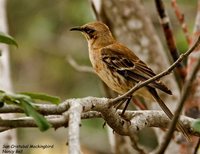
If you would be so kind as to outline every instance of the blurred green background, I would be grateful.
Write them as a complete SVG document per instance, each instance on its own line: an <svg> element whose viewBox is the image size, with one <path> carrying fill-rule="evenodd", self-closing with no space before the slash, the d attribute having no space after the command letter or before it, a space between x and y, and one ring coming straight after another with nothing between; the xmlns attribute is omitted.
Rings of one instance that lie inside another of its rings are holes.
<svg viewBox="0 0 200 154"><path fill-rule="evenodd" d="M81 97L89 95L100 96L98 87L96 83L98 82L97 78L92 74L76 72L67 62L66 58L69 54L81 64L85 65L89 65L87 47L85 40L77 33L72 33L69 31L70 27L77 25L81 25L89 21L93 20L92 13L89 2L77 0L66 1L58 0L54 1L46 0L43 1L39 0L35 0L32 2L26 0L16 1L18 0L8 1L8 10L13 10L8 12L8 17L10 33L17 41L20 47L11 52L12 70L14 85L16 91L42 91L53 95L57 95L63 98L77 97Z"/></svg>
<svg viewBox="0 0 200 154"><path fill-rule="evenodd" d="M24 0L7 0L7 8L8 22L10 35L16 39L19 45L19 48L11 47L11 71L14 89L17 92L27 91L32 92L40 92L58 96L64 99L75 97L95 96L100 97L104 94L101 87L101 83L97 77L94 74L78 72L68 64L66 57L69 55L75 59L81 65L90 65L88 57L87 44L81 33L73 33L68 30L74 26L81 25L94 20L93 13L91 9L89 1L85 0L36 0L32 1ZM67 130L65 129L52 130L42 133L35 129L19 129L19 144L34 143L38 144L41 143L47 144L53 143L57 151L52 153L64 153L67 147L65 145L67 142ZM92 119L83 121L81 129L81 144L89 149L97 149L98 153L110 153L108 142L106 135L106 130L102 128L103 120ZM197 5L196 0L179 0L181 8L185 14L186 21L189 25L191 33L194 21L195 13ZM166 3L173 21L173 28L176 35L176 39L178 47L181 51L185 51L187 49L187 45L178 23L175 18L169 1L164 3ZM155 26L159 26L157 17L155 18L156 11L153 1L143 1L148 7L147 12L152 16ZM161 37L163 40L162 31L158 30ZM34 150L31 154L38 152ZM44 150L38 153L43 154Z"/></svg>

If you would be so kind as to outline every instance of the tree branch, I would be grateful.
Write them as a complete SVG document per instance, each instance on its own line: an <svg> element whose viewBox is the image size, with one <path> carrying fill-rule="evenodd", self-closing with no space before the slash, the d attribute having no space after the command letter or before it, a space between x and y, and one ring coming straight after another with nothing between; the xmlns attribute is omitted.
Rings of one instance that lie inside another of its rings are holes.
<svg viewBox="0 0 200 154"><path fill-rule="evenodd" d="M179 52L176 46L175 39L173 34L171 25L170 24L170 20L165 9L165 8L164 4L162 0L155 0L156 7L160 18L160 22L162 26L164 33L167 44L172 58L173 58L173 61L176 61L179 57ZM179 87L181 90L183 82L186 76L186 73L185 68L182 63L178 63L177 66L177 68L175 72L175 75L177 79L178 85L179 83Z"/></svg>
<svg viewBox="0 0 200 154"><path fill-rule="evenodd" d="M197 153L200 145L200 138L199 138L194 150L194 154L199 154Z"/></svg>
<svg viewBox="0 0 200 154"><path fill-rule="evenodd" d="M93 73L95 73L92 68L93 67L87 66L83 66L78 64L71 56L67 56L66 60L67 60L70 65L76 70L80 72Z"/></svg>
<svg viewBox="0 0 200 154"><path fill-rule="evenodd" d="M171 2L172 8L173 8L177 18L181 26L186 39L188 44L190 45L192 41L192 39L189 33L188 27L185 21L185 17L183 13L181 11L178 5L177 6L177 1L175 0L171 0Z"/></svg>
<svg viewBox="0 0 200 154"><path fill-rule="evenodd" d="M45 113L46 116L49 111L58 110L59 115L49 115L45 118L51 123L52 128L57 128L64 127L68 126L70 111L69 107L72 103L78 105L78 111L82 107L81 119L87 119L103 117L109 126L116 132L121 135L130 136L141 130L146 127L154 127L167 128L170 121L164 113L163 111L153 111L149 110L139 111L126 111L124 116L127 121L126 121L119 116L121 110L117 111L112 107L109 108L108 106L109 99L103 98L88 97L80 99L70 99L58 105L48 105L47 109L44 108L44 104L40 109L40 113ZM7 119L0 119L0 130L5 130L22 127L37 127L33 119L29 117L21 117L23 118ZM194 119L183 116L181 116L181 120L185 127L191 135L200 136L200 133L193 130L192 128L192 124L194 121ZM65 111L60 112L59 110L63 109L65 106ZM67 116L61 113L67 113ZM0 109L3 110L4 106ZM6 106L8 112L8 106ZM76 126L80 124L76 123Z"/></svg>
<svg viewBox="0 0 200 154"><path fill-rule="evenodd" d="M147 153L143 150L145 149L143 149L140 147L139 147L138 143L135 138L134 136L130 136L131 141L132 145L133 148L137 151L138 151L139 154L145 154Z"/></svg>
<svg viewBox="0 0 200 154"><path fill-rule="evenodd" d="M172 137L175 127L180 115L185 102L189 93L191 89L192 82L193 82L200 67L200 57L199 59L194 67L194 68L191 75L190 75L188 80L184 85L182 93L182 95L178 104L178 106L176 110L173 118L171 123L169 127L169 131L167 132L164 140L163 141L163 142L157 151L156 154L159 154L164 153L164 152L168 146Z"/></svg>
<svg viewBox="0 0 200 154"><path fill-rule="evenodd" d="M0 119L0 132L6 131L7 130L17 128L25 128L38 127L35 122L33 118L29 117L19 117L21 118L4 119ZM61 115L52 115L48 116L45 116L45 117L52 126L52 128L56 128L55 129L62 127L67 127L68 125L69 117ZM81 119L85 119L98 118L102 117L100 113L95 111L88 111L90 112L82 113L81 115Z"/></svg>
<svg viewBox="0 0 200 154"><path fill-rule="evenodd" d="M81 117L82 108L81 104L77 101L75 101L70 103L70 107L69 111L66 111L63 115L68 118L69 115L69 123L68 136L69 142L68 140L69 146L69 154L79 154L81 153L80 146L79 131L80 133L79 129Z"/></svg>

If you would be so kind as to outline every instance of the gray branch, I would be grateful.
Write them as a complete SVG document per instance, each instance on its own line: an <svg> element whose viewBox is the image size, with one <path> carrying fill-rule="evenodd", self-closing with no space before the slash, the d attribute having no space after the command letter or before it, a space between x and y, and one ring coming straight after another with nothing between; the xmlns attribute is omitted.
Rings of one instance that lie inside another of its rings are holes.
<svg viewBox="0 0 200 154"><path fill-rule="evenodd" d="M63 114L68 120L68 115L69 117L69 125L68 134L69 150L69 154L79 154L81 153L80 146L79 134L80 130L79 132L79 127L81 119L81 115L82 109L81 103L77 102L79 101L75 101L70 103L70 107L69 111L67 111Z"/></svg>
<svg viewBox="0 0 200 154"><path fill-rule="evenodd" d="M41 114L46 115L47 120L51 123L53 128L67 127L70 122L68 114L72 119L75 118L81 117L81 119L85 119L98 118L102 117L111 128L116 132L121 135L130 136L134 133L137 132L146 127L152 127L167 128L170 121L166 116L163 111L150 110L146 111L127 111L125 114L125 121L119 114L121 110L116 111L116 109L112 107L109 107L109 103L110 99L105 98L87 97L86 98L76 99L69 99L58 105L37 105L37 109ZM29 117L20 117L22 118L6 119L0 119L0 131L3 131L15 128L24 127L37 127L33 119ZM185 116L181 116L181 120L185 126L185 127L191 135L200 136L200 133L192 129L192 123L196 120ZM7 113L22 113L19 107L15 107L10 105L0 108L0 112ZM76 119L76 124L72 124L78 126L79 126L80 120ZM77 106L71 108L73 105ZM15 108L17 110L12 110ZM72 113L73 110L73 115Z"/></svg>

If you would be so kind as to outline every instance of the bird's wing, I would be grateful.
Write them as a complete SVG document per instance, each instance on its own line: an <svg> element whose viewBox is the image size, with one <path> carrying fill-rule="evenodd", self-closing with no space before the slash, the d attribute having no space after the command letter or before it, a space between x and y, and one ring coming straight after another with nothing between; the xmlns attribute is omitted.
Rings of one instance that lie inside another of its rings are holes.
<svg viewBox="0 0 200 154"><path fill-rule="evenodd" d="M119 45L115 46L114 45L112 46L108 46L104 48L101 49L101 54L103 62L107 65L108 68L111 69L119 74L123 76L128 80L132 80L136 82L143 81L144 81L156 75L147 65L143 62L131 51L127 48L123 46ZM150 87L157 88L169 94L173 94L172 93L161 81L157 80L149 84Z"/></svg>

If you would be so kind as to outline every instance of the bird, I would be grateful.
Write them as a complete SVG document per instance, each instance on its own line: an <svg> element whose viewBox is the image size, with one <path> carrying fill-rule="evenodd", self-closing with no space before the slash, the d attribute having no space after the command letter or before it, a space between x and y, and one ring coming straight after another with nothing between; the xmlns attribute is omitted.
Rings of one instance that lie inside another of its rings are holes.
<svg viewBox="0 0 200 154"><path fill-rule="evenodd" d="M150 78L154 77L156 75L151 68L147 66L147 64L140 59L134 52L123 44L117 41L113 36L108 26L102 22L98 21L94 21L80 26L71 28L70 31L80 31L85 37L88 43L89 57L93 68L96 73L105 83L109 88L116 92L120 95L124 94L137 84ZM170 110L165 104L159 95L158 96L157 89L167 94L172 95L171 91L161 80L156 80L136 91L133 95L139 95L143 97L151 100L155 100L168 117L169 119L173 119L173 114ZM182 123L178 120L177 127L183 134L187 139L189 138L188 134ZM130 100L130 98L127 99Z"/></svg>

